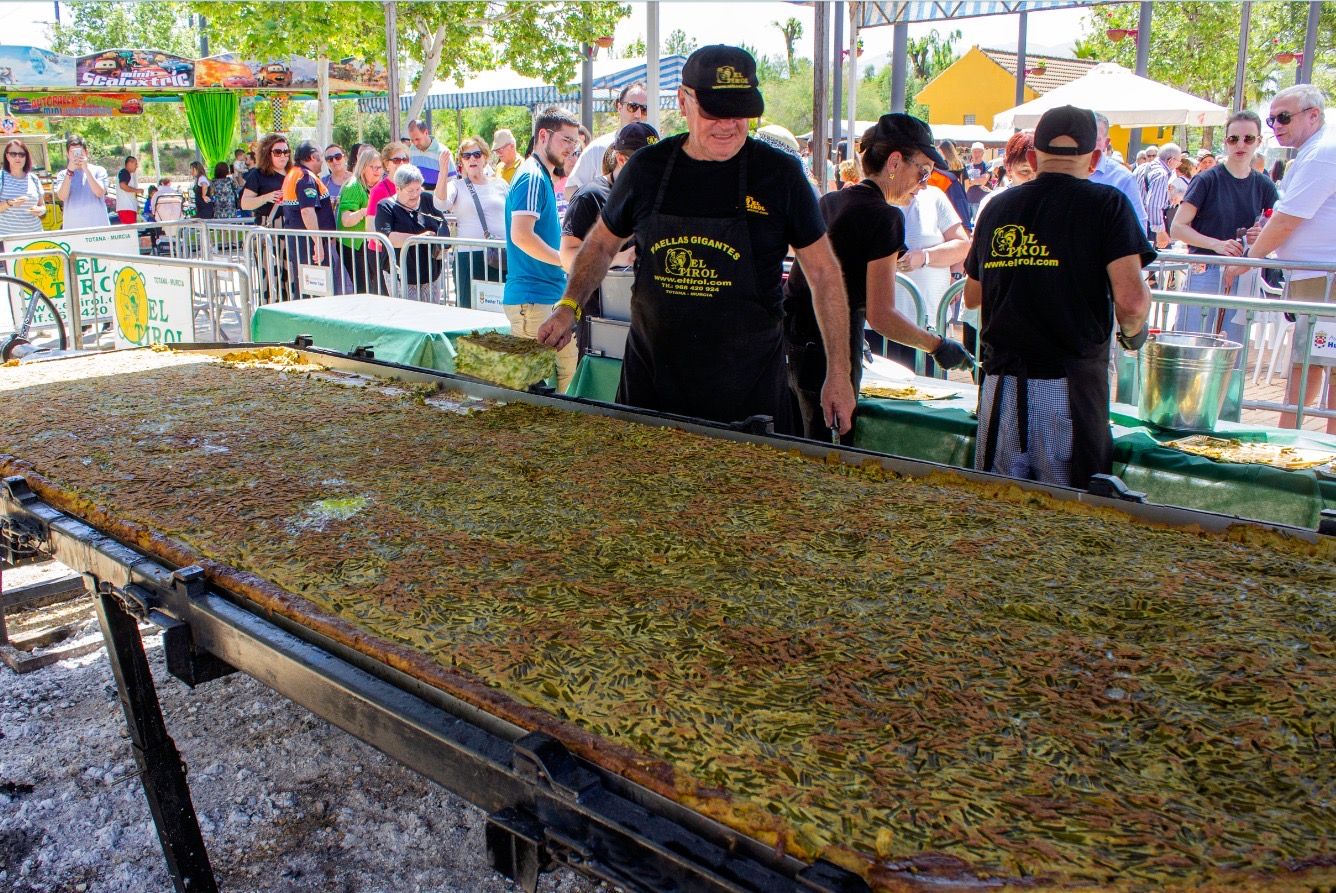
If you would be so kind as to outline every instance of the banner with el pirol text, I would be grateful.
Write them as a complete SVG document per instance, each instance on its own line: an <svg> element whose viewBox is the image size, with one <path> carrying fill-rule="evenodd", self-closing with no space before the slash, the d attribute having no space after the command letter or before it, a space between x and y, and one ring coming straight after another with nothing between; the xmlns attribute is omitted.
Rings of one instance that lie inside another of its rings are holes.
<svg viewBox="0 0 1336 893"><path fill-rule="evenodd" d="M5 239L2 246L5 253L58 250L67 256L72 252L97 252L138 256L138 232L131 228L101 231L37 233ZM82 324L110 321L113 313L110 297L113 289L111 263L104 258L76 257L75 276ZM8 261L13 275L32 284L52 299L68 325L68 294L67 257L44 255ZM39 309L33 321L37 325L50 325L53 321L44 307ZM12 307L26 297L13 287L10 296Z"/></svg>
<svg viewBox="0 0 1336 893"><path fill-rule="evenodd" d="M137 258L127 263L111 263L108 277L102 281L111 283L110 301L114 314L114 339L117 348L140 347L155 344L173 344L195 341L193 296L190 269L154 261L149 258Z"/></svg>

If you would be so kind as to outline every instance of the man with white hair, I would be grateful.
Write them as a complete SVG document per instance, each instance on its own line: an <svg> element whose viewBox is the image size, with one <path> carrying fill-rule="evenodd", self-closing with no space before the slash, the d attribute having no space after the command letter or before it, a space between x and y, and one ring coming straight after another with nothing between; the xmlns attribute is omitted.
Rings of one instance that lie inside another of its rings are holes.
<svg viewBox="0 0 1336 893"><path fill-rule="evenodd" d="M1147 219L1139 185L1133 175L1113 157L1110 151L1111 147L1108 135L1110 123L1107 117L1097 112L1095 116L1097 131L1096 147L1101 153L1099 162L1088 178L1090 182L1101 183L1115 187L1126 196L1143 231L1147 231Z"/></svg>
<svg viewBox="0 0 1336 893"><path fill-rule="evenodd" d="M988 184L990 177L989 165L985 157L985 148L982 142L974 142L971 146L970 160L965 164L963 176L964 184L967 188L966 197L970 207L971 219L977 218L980 206L987 195L992 191Z"/></svg>
<svg viewBox="0 0 1336 893"><path fill-rule="evenodd" d="M495 158L494 169L498 177L504 180L507 184L511 183L522 162L517 150L516 140L513 134L509 129L502 128L495 131L492 150Z"/></svg>
<svg viewBox="0 0 1336 893"><path fill-rule="evenodd" d="M1182 154L1181 147L1170 141L1159 148L1157 159L1148 162L1140 179L1146 218L1150 237L1158 249L1168 248L1170 242L1170 236L1166 220L1166 213L1170 206L1169 185Z"/></svg>
<svg viewBox="0 0 1336 893"><path fill-rule="evenodd" d="M1336 262L1336 131L1325 125L1325 102L1322 92L1310 84L1300 84L1280 91L1272 100L1267 121L1279 145L1298 150L1285 175L1286 189L1274 208L1273 214L1245 255L1261 259L1274 252L1279 259ZM1308 270L1287 270L1288 296L1292 300L1331 301L1336 295L1332 275ZM1321 384L1321 369L1311 369L1301 397L1304 403L1314 399ZM1299 390L1300 366L1296 366L1291 374L1285 402L1295 402ZM1329 409L1336 405L1336 387L1329 387L1326 404ZM1281 413L1281 426L1294 425L1295 414ZM1327 419L1327 433L1336 433L1336 419ZM1314 364L1332 365L1315 357Z"/></svg>

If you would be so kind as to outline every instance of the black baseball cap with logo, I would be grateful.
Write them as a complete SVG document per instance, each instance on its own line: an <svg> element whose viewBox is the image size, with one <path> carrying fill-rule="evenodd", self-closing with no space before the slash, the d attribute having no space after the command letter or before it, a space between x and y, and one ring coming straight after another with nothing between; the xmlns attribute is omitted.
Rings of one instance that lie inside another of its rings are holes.
<svg viewBox="0 0 1336 893"><path fill-rule="evenodd" d="M874 126L864 133L862 149L866 149L869 143L885 143L895 146L912 146L931 159L935 166L943 168L947 165L934 143L931 131L927 124L920 119L904 113L890 113L880 117Z"/></svg>
<svg viewBox="0 0 1336 893"><path fill-rule="evenodd" d="M630 154L655 143L659 142L659 134L653 126L643 122L630 122L622 127L617 134L612 145L614 150Z"/></svg>
<svg viewBox="0 0 1336 893"><path fill-rule="evenodd" d="M1037 152L1062 156L1078 156L1092 153L1096 147L1097 137L1097 124L1092 110L1066 105L1050 109L1043 114L1036 128L1034 136L1034 147ZM1051 141L1065 136L1075 140L1076 146L1054 146Z"/></svg>
<svg viewBox="0 0 1336 893"><path fill-rule="evenodd" d="M698 49L687 59L681 74L681 84L692 89L701 108L707 115L717 118L757 118L764 112L764 101L758 85L755 59L743 49L725 45L709 45Z"/></svg>

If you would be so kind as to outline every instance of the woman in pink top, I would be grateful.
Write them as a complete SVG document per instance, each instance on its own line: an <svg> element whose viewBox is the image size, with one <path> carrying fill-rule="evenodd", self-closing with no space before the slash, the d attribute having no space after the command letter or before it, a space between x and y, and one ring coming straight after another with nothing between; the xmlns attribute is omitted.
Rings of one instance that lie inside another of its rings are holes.
<svg viewBox="0 0 1336 893"><path fill-rule="evenodd" d="M384 176L372 189L368 198L368 212L365 225L368 232L375 232L375 220L376 210L381 200L395 195L397 191L393 180L394 172L403 164L409 162L409 150L403 142L390 142L384 148L381 154L384 170ZM381 247L377 241L369 242L372 251L380 251Z"/></svg>

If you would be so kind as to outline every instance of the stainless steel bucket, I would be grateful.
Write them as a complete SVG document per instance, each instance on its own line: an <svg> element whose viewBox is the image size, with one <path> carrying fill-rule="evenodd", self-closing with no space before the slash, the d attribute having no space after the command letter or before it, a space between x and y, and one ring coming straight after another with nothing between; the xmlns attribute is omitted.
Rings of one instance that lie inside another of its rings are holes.
<svg viewBox="0 0 1336 893"><path fill-rule="evenodd" d="M1138 401L1139 414L1142 419L1159 427L1190 431L1213 431L1218 420L1226 394L1230 373L1242 348L1240 344L1218 336L1177 332L1163 332L1151 335L1140 351L1140 391Z"/></svg>

